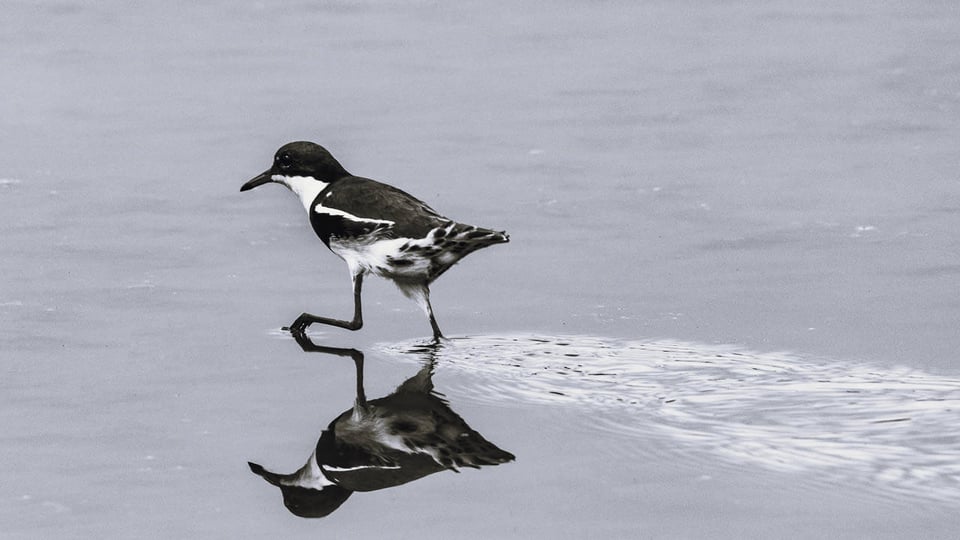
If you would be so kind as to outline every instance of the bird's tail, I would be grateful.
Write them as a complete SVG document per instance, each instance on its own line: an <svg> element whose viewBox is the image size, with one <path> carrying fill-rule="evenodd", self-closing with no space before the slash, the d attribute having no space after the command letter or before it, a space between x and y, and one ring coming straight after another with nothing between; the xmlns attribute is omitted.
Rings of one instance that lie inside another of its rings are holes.
<svg viewBox="0 0 960 540"><path fill-rule="evenodd" d="M509 242L509 237L505 231L496 231L451 221L446 224L432 230L424 240L428 245L423 248L426 256L430 259L429 278L428 282L432 281L465 256L477 250L496 244Z"/></svg>
<svg viewBox="0 0 960 540"><path fill-rule="evenodd" d="M460 421L461 426L451 425L441 426L445 429L438 429L437 436L444 440L445 444L439 445L437 455L434 456L438 463L446 468L455 472L464 467L477 468L511 462L516 458L513 454L500 448Z"/></svg>
<svg viewBox="0 0 960 540"><path fill-rule="evenodd" d="M445 227L434 229L431 234L432 238L437 239L451 247L455 251L460 252L464 255L481 248L496 244L509 242L509 235L504 231L497 231L460 223L454 222Z"/></svg>

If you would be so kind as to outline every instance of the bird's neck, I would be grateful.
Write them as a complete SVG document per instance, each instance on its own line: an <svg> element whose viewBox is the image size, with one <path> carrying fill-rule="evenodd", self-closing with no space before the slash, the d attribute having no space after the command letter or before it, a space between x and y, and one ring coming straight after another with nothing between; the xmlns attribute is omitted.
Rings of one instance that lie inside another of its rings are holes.
<svg viewBox="0 0 960 540"><path fill-rule="evenodd" d="M305 209L309 213L313 202L322 190L330 184L319 180L311 176L285 176L277 175L272 178L287 187L300 198L301 202Z"/></svg>

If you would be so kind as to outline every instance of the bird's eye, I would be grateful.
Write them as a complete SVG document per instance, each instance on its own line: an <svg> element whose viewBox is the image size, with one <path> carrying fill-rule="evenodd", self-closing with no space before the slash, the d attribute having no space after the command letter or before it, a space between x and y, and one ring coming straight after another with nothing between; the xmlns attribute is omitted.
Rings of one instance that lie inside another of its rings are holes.
<svg viewBox="0 0 960 540"><path fill-rule="evenodd" d="M291 160L289 154L281 154L276 157L276 161L280 168L285 169L289 168L291 165Z"/></svg>

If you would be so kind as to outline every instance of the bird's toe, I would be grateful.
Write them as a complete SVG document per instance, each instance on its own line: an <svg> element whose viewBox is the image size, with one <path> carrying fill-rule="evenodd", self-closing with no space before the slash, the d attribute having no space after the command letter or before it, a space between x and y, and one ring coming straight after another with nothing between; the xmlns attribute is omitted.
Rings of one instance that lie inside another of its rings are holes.
<svg viewBox="0 0 960 540"><path fill-rule="evenodd" d="M297 335L301 335L305 334L307 328L312 322L309 317L305 316L308 314L302 314L288 327L288 331L292 334Z"/></svg>

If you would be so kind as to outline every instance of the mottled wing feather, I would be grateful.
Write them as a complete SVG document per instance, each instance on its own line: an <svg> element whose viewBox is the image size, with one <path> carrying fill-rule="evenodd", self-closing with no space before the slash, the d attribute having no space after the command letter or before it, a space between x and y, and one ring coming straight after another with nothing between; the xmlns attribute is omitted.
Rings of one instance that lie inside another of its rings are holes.
<svg viewBox="0 0 960 540"><path fill-rule="evenodd" d="M428 283L433 281L464 257L475 251L495 244L509 242L509 237L505 232L492 230L455 222L450 222L430 233L428 246L423 248L423 255L430 259L430 263L428 271Z"/></svg>

